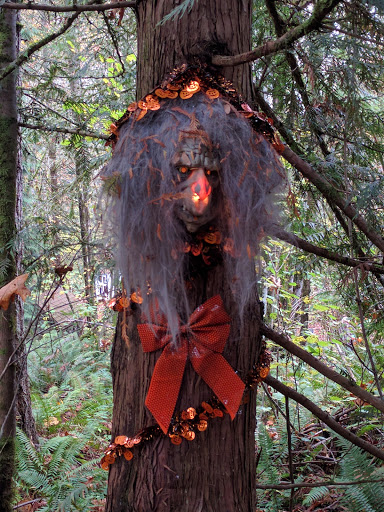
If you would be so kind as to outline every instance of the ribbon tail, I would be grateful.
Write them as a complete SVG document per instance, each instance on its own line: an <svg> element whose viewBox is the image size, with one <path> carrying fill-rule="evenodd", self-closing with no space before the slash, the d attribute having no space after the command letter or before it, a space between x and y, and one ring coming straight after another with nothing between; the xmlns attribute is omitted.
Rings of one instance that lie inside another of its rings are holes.
<svg viewBox="0 0 384 512"><path fill-rule="evenodd" d="M195 370L204 380L213 391L217 397L226 408L232 419L235 417L241 402L245 387L244 383L221 354L211 352L205 354L200 357L192 357L191 361Z"/></svg>
<svg viewBox="0 0 384 512"><path fill-rule="evenodd" d="M187 358L186 347L173 353L167 345L163 351L155 366L149 389L145 403L164 433L167 433L177 401Z"/></svg>

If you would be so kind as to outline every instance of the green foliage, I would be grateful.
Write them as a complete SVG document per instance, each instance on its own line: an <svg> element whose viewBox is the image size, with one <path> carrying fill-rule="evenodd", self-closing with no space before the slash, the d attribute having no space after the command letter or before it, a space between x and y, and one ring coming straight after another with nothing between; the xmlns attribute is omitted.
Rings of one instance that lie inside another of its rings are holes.
<svg viewBox="0 0 384 512"><path fill-rule="evenodd" d="M184 0L180 5L176 7L162 19L159 23L159 25L165 24L168 21L174 20L183 17L186 13L191 11L191 10L194 5L198 0Z"/></svg>
<svg viewBox="0 0 384 512"><path fill-rule="evenodd" d="M111 384L105 353L98 348L101 341L111 339L114 324L102 306L96 306L86 275L91 283L98 271L108 268L113 274L110 251L100 231L100 220L96 212L100 186L97 178L110 154L98 138L23 128L24 220L20 235L24 245L24 268L30 273L29 286L33 293L26 305L27 345L33 404L41 445L37 449L19 431L17 444L19 471L15 478L19 496L44 497L44 510L90 510L94 499L103 499L106 475L96 467L111 416ZM307 35L284 52L266 56L253 64L255 89L273 106L274 118L282 123L281 137L304 158L380 233L384 220L383 169L384 159L382 35L384 31L382 0L362 2L341 2L318 31ZM265 305L265 321L343 375L376 393L369 350L383 386L384 357L381 345L384 334L383 279L365 271L364 264L355 269L329 262L274 239L263 245L258 264L261 297ZM105 133L135 97L136 46L134 16L126 10L121 26L109 17L94 13L83 14L65 35L25 64L20 75L20 121L37 126ZM284 193L282 223L292 232L315 245L337 253L380 264L382 255L372 243L291 166L286 165L289 189ZM372 408L359 405L352 396L270 342L273 374L332 414L348 409L348 427L379 442L383 433L381 419ZM265 395L258 411L271 416L274 425L269 429L260 418L257 434L260 482L274 484L288 479L286 426L284 419L265 404ZM295 481L304 481L310 470L317 481L331 476L319 470L318 454L335 448L330 433L306 431L312 417L299 407L290 409L296 432L292 439L295 462ZM380 477L383 470L363 453L339 441L339 465L334 467L335 475L345 482ZM62 287L76 297L73 308L59 324L48 312L43 302L57 282L54 268L63 264L73 266ZM383 511L380 484L357 484L337 493L349 511ZM43 37L60 18L59 14L22 11L21 50ZM253 1L253 47L277 37L275 24L263 0ZM274 2L283 28L291 28L307 19L313 13L313 2L298 1L294 3ZM289 491L260 492L260 506L274 512L289 509ZM309 489L305 497L295 494L296 503L311 507L331 497L327 487ZM185 15L199 4L196 0L184 0L163 19L162 23ZM283 397L275 392L272 398L278 406L284 407ZM0 260L0 277L9 263ZM294 73L287 56L295 57ZM87 294L87 302L78 303ZM362 337L364 327L368 343Z"/></svg>
<svg viewBox="0 0 384 512"><path fill-rule="evenodd" d="M284 452L287 448L287 439L285 434L281 430L279 434L282 434L281 443L275 443L262 423L259 423L256 435L257 446L260 453L258 468L258 482L263 483L267 482L272 485L280 482L281 476L279 468ZM284 506L289 496L289 492L273 490L265 492L263 496L259 499L259 506L269 511L284 510Z"/></svg>
<svg viewBox="0 0 384 512"><path fill-rule="evenodd" d="M47 439L40 439L40 447L36 448L22 431L18 430L16 447L18 464L18 470L17 481L19 492L25 490L29 493L33 493L43 499L45 504L40 510L44 512L66 512L89 509L94 499L98 499L105 494L105 477L97 466L98 459L85 461L81 458L81 452L84 448L84 439L79 439L69 435L65 437L58 436Z"/></svg>
<svg viewBox="0 0 384 512"><path fill-rule="evenodd" d="M46 343L53 333L49 332L42 336L39 347L32 351L29 358L32 400L38 430L41 435L39 447L35 447L22 431L18 431L16 449L18 464L18 471L16 477L17 499L25 495L41 497L46 505L38 510L54 512L66 512L78 510L91 510L91 505L105 497L107 473L98 467L103 447L108 440L109 424L112 412L112 392L111 379L108 367L107 353L96 348L91 333L85 332L81 339L74 333L69 333L51 343Z"/></svg>
<svg viewBox="0 0 384 512"><path fill-rule="evenodd" d="M337 444L343 451L338 478L345 481L355 481L357 485L346 487L342 501L343 504L348 507L348 512L360 512L363 510L367 512L384 512L384 488L382 482L374 482L375 480L384 479L384 467L379 465L376 460L361 450L344 439L338 437ZM360 480L373 480L371 483L358 484Z"/></svg>

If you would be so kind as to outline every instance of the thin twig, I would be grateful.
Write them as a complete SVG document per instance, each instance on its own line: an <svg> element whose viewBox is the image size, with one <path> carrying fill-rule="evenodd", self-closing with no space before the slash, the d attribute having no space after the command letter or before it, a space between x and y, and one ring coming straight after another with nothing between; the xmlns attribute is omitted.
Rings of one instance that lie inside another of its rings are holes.
<svg viewBox="0 0 384 512"><path fill-rule="evenodd" d="M51 127L44 125L33 125L29 123L18 122L19 126L30 129L51 132L55 132L67 134L72 134L81 136L85 137L89 137L97 139L106 140L109 138L109 135L99 133L91 132L86 130L78 129L74 129L55 127Z"/></svg>
<svg viewBox="0 0 384 512"><path fill-rule="evenodd" d="M120 64L122 68L121 73L116 76L120 76L124 75L125 71L125 65L119 50L118 43L117 39L114 33L107 17L105 13L103 11L102 15L113 44L115 48Z"/></svg>
<svg viewBox="0 0 384 512"><path fill-rule="evenodd" d="M292 484L294 484L293 462L292 453L292 441L290 425L289 399L286 395L285 399L286 417L287 440L288 442L288 458L290 478ZM294 488L292 488L290 496L289 507L289 512L292 512L293 506Z"/></svg>
<svg viewBox="0 0 384 512"><path fill-rule="evenodd" d="M366 236L373 244L383 252L384 252L384 239L378 232L371 229L366 221L348 201L345 197L344 197L321 175L309 164L292 151L290 148L286 147L282 153L282 157L284 158L293 166L319 190L325 198L337 206Z"/></svg>
<svg viewBox="0 0 384 512"><path fill-rule="evenodd" d="M31 500L27 502L22 503L14 506L13 509L14 510L24 507L24 506L32 504L38 502L43 501L43 498L37 498L32 500Z"/></svg>
<svg viewBox="0 0 384 512"><path fill-rule="evenodd" d="M323 363L311 354L294 343L286 336L275 331L264 324L261 324L261 331L265 336L273 341L277 344L285 349L292 354L298 357L319 372L331 380L345 388L357 397L368 403L380 411L384 412L384 401L368 392L357 384L341 375L334 370Z"/></svg>
<svg viewBox="0 0 384 512"><path fill-rule="evenodd" d="M362 335L367 353L370 363L372 372L374 377L376 386L378 390L380 396L383 401L384 399L383 392L381 386L376 367L368 339L365 327L364 314L362 308L360 292L356 274L354 271L354 280L356 295L356 300L358 307L359 317Z"/></svg>
<svg viewBox="0 0 384 512"><path fill-rule="evenodd" d="M262 382L262 386L265 394L273 407L275 407L277 411L281 414L283 418L287 421L286 415L279 405L277 401L273 399L272 395L269 393L268 388L264 383L265 382ZM290 421L290 425L291 429L296 430L293 424ZM275 410L274 412L274 413L276 417L278 416Z"/></svg>

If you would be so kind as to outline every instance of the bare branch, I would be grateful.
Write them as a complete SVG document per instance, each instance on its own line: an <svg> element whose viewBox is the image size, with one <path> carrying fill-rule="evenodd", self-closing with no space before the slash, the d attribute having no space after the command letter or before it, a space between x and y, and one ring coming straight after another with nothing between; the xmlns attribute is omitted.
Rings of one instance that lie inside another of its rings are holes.
<svg viewBox="0 0 384 512"><path fill-rule="evenodd" d="M373 263L369 261L360 260L344 256L322 247L317 246L291 233L289 233L283 230L279 230L273 234L281 240L286 242L293 246L331 261L334 261L350 267L360 267L366 271L370 271L377 274L384 274L384 267Z"/></svg>
<svg viewBox="0 0 384 512"><path fill-rule="evenodd" d="M285 50L297 40L309 33L320 28L324 18L339 4L341 0L319 0L315 6L311 17L296 27L292 29L274 41L269 41L253 50L245 53L234 56L212 56L212 65L225 67L228 66L235 66L256 60L261 57L277 53L282 50Z"/></svg>
<svg viewBox="0 0 384 512"><path fill-rule="evenodd" d="M91 132L84 130L78 129L74 129L55 127L51 127L44 125L34 125L27 123L20 122L18 126L30 129L45 131L50 132L55 132L67 134L73 134L85 137L89 137L99 139L107 140L109 137L109 135L99 133Z"/></svg>
<svg viewBox="0 0 384 512"><path fill-rule="evenodd" d="M71 26L80 14L80 12L76 12L76 13L69 17L63 25L58 31L51 34L34 44L33 44L23 52L12 62L4 69L0 75L0 80L2 80L11 73L17 68L27 61L34 53L66 32Z"/></svg>
<svg viewBox="0 0 384 512"><path fill-rule="evenodd" d="M384 460L384 451L360 438L347 429L343 427L326 412L319 408L319 407L306 397L293 389L283 384L269 374L265 380L266 384L270 386L287 397L291 398L302 405L311 412L324 423L335 432L352 443L365 451L382 460Z"/></svg>
<svg viewBox="0 0 384 512"><path fill-rule="evenodd" d="M284 483L272 485L255 484L255 489L262 489L266 490L270 489L277 490L281 490L299 488L329 487L355 486L370 483L384 483L384 479L362 480L359 479L358 481L342 482L336 482L331 480L319 482L312 482L288 483Z"/></svg>
<svg viewBox="0 0 384 512"><path fill-rule="evenodd" d="M29 10L36 10L58 12L74 12L97 11L97 12L115 9L126 8L136 8L136 2L132 1L122 1L120 2L100 3L80 5L76 4L65 6L56 6L48 4L40 4L31 2L25 3L6 2L0 6L4 9Z"/></svg>
<svg viewBox="0 0 384 512"><path fill-rule="evenodd" d="M384 401L368 392L355 383L341 375L320 361L311 354L294 343L286 336L275 331L264 324L261 327L261 332L268 338L294 355L298 357L320 373L334 382L338 384L350 392L357 397L371 405L384 413Z"/></svg>

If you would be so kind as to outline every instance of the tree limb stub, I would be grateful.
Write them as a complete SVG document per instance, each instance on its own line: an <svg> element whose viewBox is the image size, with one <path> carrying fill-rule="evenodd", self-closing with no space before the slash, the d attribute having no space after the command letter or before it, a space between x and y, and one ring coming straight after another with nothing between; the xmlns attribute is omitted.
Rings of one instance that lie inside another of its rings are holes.
<svg viewBox="0 0 384 512"><path fill-rule="evenodd" d="M261 327L262 333L268 338L305 362L320 373L334 382L340 385L357 397L371 405L384 413L384 401L368 392L355 383L344 377L320 361L305 350L291 341L288 337L275 331L264 324Z"/></svg>
<svg viewBox="0 0 384 512"><path fill-rule="evenodd" d="M31 2L25 3L6 2L1 7L5 9L28 10L37 10L57 12L84 12L95 11L99 12L108 10L124 8L136 8L136 2L128 1L124 1L120 2L100 3L80 5L75 4L66 6L56 6L48 4L40 4Z"/></svg>
<svg viewBox="0 0 384 512"><path fill-rule="evenodd" d="M313 167L306 162L290 149L287 146L282 153L282 156L318 189L326 199L339 207L344 213L366 236L373 244L383 252L384 252L384 239L376 232L370 229L364 218L357 212L355 208L348 203L326 179L315 171Z"/></svg>
<svg viewBox="0 0 384 512"><path fill-rule="evenodd" d="M216 66L226 67L227 66L235 66L256 60L262 57L276 53L287 48L303 36L319 28L323 20L337 5L342 0L319 0L315 6L311 17L301 24L286 33L274 41L269 41L253 50L245 53L233 56L221 56L217 55L212 57L212 64Z"/></svg>
<svg viewBox="0 0 384 512"><path fill-rule="evenodd" d="M265 383L273 388L277 391L299 403L311 412L324 423L335 432L352 443L365 451L382 460L384 460L384 451L371 444L355 435L347 429L343 427L326 412L319 408L319 407L306 397L293 389L283 384L269 374L265 379Z"/></svg>
<svg viewBox="0 0 384 512"><path fill-rule="evenodd" d="M74 129L55 127L51 127L43 125L35 125L27 123L20 122L18 126L30 129L51 132L56 132L66 134L71 134L78 135L84 137L89 137L99 139L107 140L109 137L109 135L100 133L91 132L86 130L78 129Z"/></svg>
<svg viewBox="0 0 384 512"><path fill-rule="evenodd" d="M348 266L356 268L362 268L363 270L372 272L378 274L384 274L384 267L371 262L347 257L334 252L322 247L317 246L293 234L283 230L279 230L273 234L281 240L286 242L293 246L326 259L332 261Z"/></svg>

